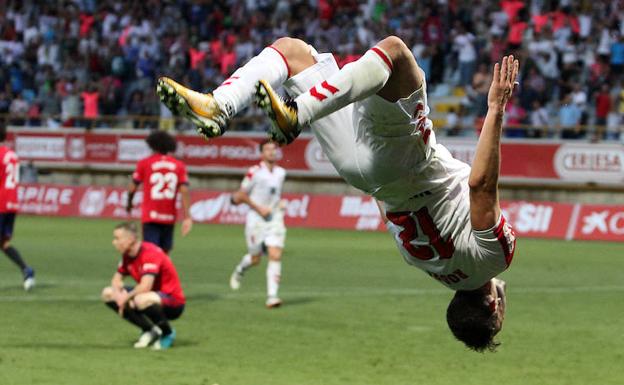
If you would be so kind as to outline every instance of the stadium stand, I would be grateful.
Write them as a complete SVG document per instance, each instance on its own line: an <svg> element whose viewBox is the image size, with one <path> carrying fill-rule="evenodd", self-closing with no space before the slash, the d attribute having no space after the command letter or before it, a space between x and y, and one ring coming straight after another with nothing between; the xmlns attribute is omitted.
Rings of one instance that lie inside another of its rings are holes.
<svg viewBox="0 0 624 385"><path fill-rule="evenodd" d="M487 90L489 64L511 51L523 62L518 97L509 106L506 136L619 141L624 111L623 71L624 66L624 15L617 0L593 1L504 0L497 3L488 1L375 1L359 2L354 0L284 1L169 1L152 0L137 2L79 0L59 2L20 1L11 0L0 3L0 115L15 125L57 127L131 127L139 129L174 126L168 110L159 104L153 91L154 79L159 74L168 74L195 89L210 90L220 84L231 71L278 37L289 35L309 41L320 51L333 51L342 65L354 60L381 36L395 34L411 44L414 54L427 75L434 123L450 136L475 137L485 111L484 103ZM233 128L239 130L264 130L254 108L247 112L251 119L241 121ZM189 129L188 125L175 124L176 129Z"/></svg>

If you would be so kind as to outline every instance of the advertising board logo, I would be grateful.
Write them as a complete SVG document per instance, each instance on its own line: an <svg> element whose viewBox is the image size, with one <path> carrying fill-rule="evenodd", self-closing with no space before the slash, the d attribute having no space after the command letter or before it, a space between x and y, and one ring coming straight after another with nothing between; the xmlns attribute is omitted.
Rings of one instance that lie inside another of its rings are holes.
<svg viewBox="0 0 624 385"><path fill-rule="evenodd" d="M373 199L354 196L346 196L342 198L342 202L340 210L340 216L345 217L353 217L357 218L356 229L359 230L376 230L381 223L381 219L377 205Z"/></svg>
<svg viewBox="0 0 624 385"><path fill-rule="evenodd" d="M554 159L556 172L561 178L571 180L587 182L605 183L624 182L624 146L618 145L576 144L564 144L557 151Z"/></svg>
<svg viewBox="0 0 624 385"><path fill-rule="evenodd" d="M582 234L592 234L596 232L603 234L624 235L624 213L623 211L612 213L608 210L604 210L600 211L593 211L583 218L583 226L581 230Z"/></svg>
<svg viewBox="0 0 624 385"><path fill-rule="evenodd" d="M74 137L70 138L69 137L67 152L69 159L75 160L84 159L85 155L85 139L81 137Z"/></svg>
<svg viewBox="0 0 624 385"><path fill-rule="evenodd" d="M502 208L503 216L513 225L514 229L520 233L527 233L531 232L546 233L549 231L554 210L552 206L545 204L536 204L524 202L510 204L509 206Z"/></svg>
<svg viewBox="0 0 624 385"><path fill-rule="evenodd" d="M330 174L336 174L335 170L333 166L323 151L321 146L317 140L313 137L308 143L305 149L305 161L308 167L312 170Z"/></svg>
<svg viewBox="0 0 624 385"><path fill-rule="evenodd" d="M106 196L106 191L104 188L98 189L94 189L88 188L85 192L82 198L79 206L80 214L86 216L99 216L103 211L105 206Z"/></svg>

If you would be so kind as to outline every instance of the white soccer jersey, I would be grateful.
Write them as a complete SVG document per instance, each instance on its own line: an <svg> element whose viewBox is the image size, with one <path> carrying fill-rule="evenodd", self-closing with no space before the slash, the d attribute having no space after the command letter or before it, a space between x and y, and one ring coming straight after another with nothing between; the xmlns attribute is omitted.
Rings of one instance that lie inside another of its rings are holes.
<svg viewBox="0 0 624 385"><path fill-rule="evenodd" d="M311 127L323 150L338 172L348 183L383 202L390 220L389 229L406 261L420 268L445 285L456 290L476 289L505 269L511 260L515 243L512 231L502 218L494 229L483 232L473 231L470 224L468 177L470 172L468 165L453 158L446 148L436 142L431 122L427 117L429 110L427 106L426 88L425 84L408 97L392 103L376 95L363 99L312 123ZM338 68L331 54L315 54L317 63L287 81L285 87L291 95L298 95L330 77Z"/></svg>
<svg viewBox="0 0 624 385"><path fill-rule="evenodd" d="M249 169L241 184L241 189L247 193L252 201L257 204L273 209L271 215L268 219L262 218L255 210L249 210L246 221L245 234L249 253L256 255L262 252L262 245L284 248L286 230L284 224L284 220L283 209L280 204L283 184L286 174L285 169L275 165L271 171L263 161L258 165L254 166Z"/></svg>
<svg viewBox="0 0 624 385"><path fill-rule="evenodd" d="M247 193L252 201L257 204L274 209L278 208L281 198L281 194L286 173L285 169L275 165L271 171L263 161L257 165L250 167L241 184L241 189ZM262 219L258 213L251 209L247 216L247 220L253 220Z"/></svg>

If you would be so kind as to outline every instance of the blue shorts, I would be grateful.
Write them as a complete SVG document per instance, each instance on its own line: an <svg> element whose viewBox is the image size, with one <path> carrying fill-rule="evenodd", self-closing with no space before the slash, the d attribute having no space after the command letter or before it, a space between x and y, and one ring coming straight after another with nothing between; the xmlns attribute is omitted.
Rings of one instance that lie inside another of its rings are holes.
<svg viewBox="0 0 624 385"><path fill-rule="evenodd" d="M147 222L149 223L143 223L143 240L157 245L164 251L167 253L172 249L173 243L173 236L174 224L167 224L153 223Z"/></svg>
<svg viewBox="0 0 624 385"><path fill-rule="evenodd" d="M17 213L8 212L6 213L0 213L0 241L5 242L3 241L9 240L12 238L16 214Z"/></svg>

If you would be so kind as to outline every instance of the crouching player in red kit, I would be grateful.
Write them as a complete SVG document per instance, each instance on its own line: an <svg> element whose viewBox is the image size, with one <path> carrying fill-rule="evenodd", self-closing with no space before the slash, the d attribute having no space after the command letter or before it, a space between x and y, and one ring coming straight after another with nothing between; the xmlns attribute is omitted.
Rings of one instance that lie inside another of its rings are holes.
<svg viewBox="0 0 624 385"><path fill-rule="evenodd" d="M176 337L175 331L170 325L169 321L179 318L184 311L185 299L176 269L168 256L157 246L148 242L143 242L139 239L137 226L133 223L126 222L116 226L113 232L113 245L123 256L113 277L110 285L102 290L102 300L111 308L119 313L124 319L141 328L142 332L138 340L134 345L135 348L145 348L151 345L156 350L170 348ZM124 286L123 278L129 274L138 284L134 287Z"/></svg>

